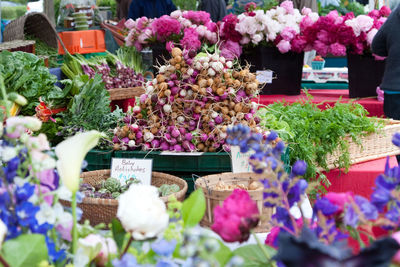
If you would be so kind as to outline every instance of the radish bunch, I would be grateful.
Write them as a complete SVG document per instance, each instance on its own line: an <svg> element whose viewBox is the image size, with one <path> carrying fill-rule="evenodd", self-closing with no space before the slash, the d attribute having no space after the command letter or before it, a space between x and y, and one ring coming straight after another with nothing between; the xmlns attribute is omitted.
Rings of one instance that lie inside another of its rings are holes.
<svg viewBox="0 0 400 267"><path fill-rule="evenodd" d="M146 83L146 93L141 96L136 106L130 110L124 120L124 124L114 130L114 150L132 150L136 149L187 152L196 151L213 152L228 148L225 144L227 127L240 123L251 127L260 132L263 131L257 126L259 119L254 116L257 106L250 100L259 94L259 84L254 73L250 73L249 68L234 67L233 61L227 61L217 54L200 53L196 55L193 51L183 51L178 48L172 48L172 58L159 68L159 73L154 80Z"/></svg>

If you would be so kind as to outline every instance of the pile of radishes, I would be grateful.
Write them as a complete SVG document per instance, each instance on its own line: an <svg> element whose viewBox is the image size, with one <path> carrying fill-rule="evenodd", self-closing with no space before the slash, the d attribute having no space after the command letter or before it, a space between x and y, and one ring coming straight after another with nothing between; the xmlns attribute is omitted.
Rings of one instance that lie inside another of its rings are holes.
<svg viewBox="0 0 400 267"><path fill-rule="evenodd" d="M130 110L124 120L124 125L114 129L114 150L135 150L133 149L185 152L197 151L210 152L218 151L222 149L229 150L225 143L227 127L239 123L250 126L255 129L261 131L257 126L259 119L255 117L256 105L250 101L259 94L259 84L254 73L250 73L249 68L234 67L233 61L228 61L216 54L201 53L197 54L192 51L183 51L178 48L172 48L172 58L164 65L159 67L159 73L153 81L147 82L145 87L146 93L141 96L136 106Z"/></svg>

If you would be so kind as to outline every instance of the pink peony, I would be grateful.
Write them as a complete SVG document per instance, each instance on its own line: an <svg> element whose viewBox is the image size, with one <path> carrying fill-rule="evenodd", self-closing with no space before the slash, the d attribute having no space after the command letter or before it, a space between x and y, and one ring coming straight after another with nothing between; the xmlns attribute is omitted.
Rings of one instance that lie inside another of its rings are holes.
<svg viewBox="0 0 400 267"><path fill-rule="evenodd" d="M220 33L221 37L225 40L231 40L235 42L239 42L241 40L242 36L239 32L235 30L236 25L239 21L235 14L230 14L226 16L225 16L222 21L222 25L220 29Z"/></svg>
<svg viewBox="0 0 400 267"><path fill-rule="evenodd" d="M165 15L161 17L154 20L152 24L151 23L153 33L157 36L157 40L162 41L166 41L167 38L174 34L179 34L181 26L179 21L170 17L171 16Z"/></svg>
<svg viewBox="0 0 400 267"><path fill-rule="evenodd" d="M329 53L330 53L335 56L345 56L346 54L346 48L345 46L341 44L336 42L336 43L330 45L329 48Z"/></svg>
<svg viewBox="0 0 400 267"><path fill-rule="evenodd" d="M328 46L324 43L318 40L317 39L314 43L314 46L313 46L317 53L318 54L319 54L324 57L325 56L328 54Z"/></svg>
<svg viewBox="0 0 400 267"><path fill-rule="evenodd" d="M285 1L280 4L280 7L284 8L288 14L292 14L294 13L293 2L288 0Z"/></svg>
<svg viewBox="0 0 400 267"><path fill-rule="evenodd" d="M296 35L296 32L293 28L289 27L285 27L281 32L280 34L283 39L287 41L291 41Z"/></svg>
<svg viewBox="0 0 400 267"><path fill-rule="evenodd" d="M126 24L124 24L126 28L130 29L134 29L133 28L135 25L135 21L131 19L129 19L124 23Z"/></svg>
<svg viewBox="0 0 400 267"><path fill-rule="evenodd" d="M337 213L341 213L343 211L346 204L351 202L354 194L352 192L340 193L330 192L325 195L325 196L331 203L335 205L339 208L337 212Z"/></svg>
<svg viewBox="0 0 400 267"><path fill-rule="evenodd" d="M239 43L229 40L224 42L223 42L220 47L221 53L220 51L220 56L222 56L227 60L233 60L237 58L241 55L242 51L242 49Z"/></svg>
<svg viewBox="0 0 400 267"><path fill-rule="evenodd" d="M377 18L376 19L380 17L380 13L379 11L374 9L375 10L373 10L368 13L368 17L369 16L373 18Z"/></svg>
<svg viewBox="0 0 400 267"><path fill-rule="evenodd" d="M136 26L139 31L140 29L140 31L145 29L149 23L151 21L146 17L142 17L136 20L137 25Z"/></svg>
<svg viewBox="0 0 400 267"><path fill-rule="evenodd" d="M301 11L302 14L306 16L307 16L312 13L312 10L310 8L304 7L303 7Z"/></svg>
<svg viewBox="0 0 400 267"><path fill-rule="evenodd" d="M189 50L193 50L197 51L201 46L201 42L200 42L198 34L196 30L192 28L186 28L184 31L184 36L181 40L180 43L183 48Z"/></svg>
<svg viewBox="0 0 400 267"><path fill-rule="evenodd" d="M300 53L304 51L311 51L312 49L312 47L309 47L307 50L307 42L304 37L302 37L298 35L298 36L295 37L291 42L292 51L297 52L295 53Z"/></svg>
<svg viewBox="0 0 400 267"><path fill-rule="evenodd" d="M317 35L317 39L324 43L328 43L329 41L329 34L326 30L322 30L318 32Z"/></svg>
<svg viewBox="0 0 400 267"><path fill-rule="evenodd" d="M391 14L391 9L389 7L384 5L384 7L383 5L379 11L380 16L387 17Z"/></svg>
<svg viewBox="0 0 400 267"><path fill-rule="evenodd" d="M378 30L374 28L370 30L367 35L367 42L370 46L372 42L374 37L378 31Z"/></svg>
<svg viewBox="0 0 400 267"><path fill-rule="evenodd" d="M214 210L214 222L211 228L213 231L220 235L223 240L227 242L237 242L235 241L243 242L248 240L251 229L257 226L259 219L259 213L256 202L253 201L247 191L239 189L235 189L229 197L225 199L222 206L217 206Z"/></svg>
<svg viewBox="0 0 400 267"><path fill-rule="evenodd" d="M282 53L286 53L291 50L291 45L289 41L285 40L281 40L277 45L278 50Z"/></svg>
<svg viewBox="0 0 400 267"><path fill-rule="evenodd" d="M314 23L314 22L310 17L306 16L305 16L300 23L300 29L303 30L307 28L312 26Z"/></svg>
<svg viewBox="0 0 400 267"><path fill-rule="evenodd" d="M204 11L185 11L182 16L187 19L196 24L200 25L204 25L211 21L210 16L210 14Z"/></svg>

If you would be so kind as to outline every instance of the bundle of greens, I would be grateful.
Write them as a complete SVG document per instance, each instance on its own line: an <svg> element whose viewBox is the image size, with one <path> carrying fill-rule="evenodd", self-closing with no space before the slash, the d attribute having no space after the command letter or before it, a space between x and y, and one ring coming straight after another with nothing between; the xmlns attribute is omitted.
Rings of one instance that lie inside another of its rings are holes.
<svg viewBox="0 0 400 267"><path fill-rule="evenodd" d="M348 148L349 142L346 137L350 137L353 142L361 145L360 137L367 135L378 130L383 125L375 118L371 118L367 117L368 112L360 104L352 103L341 103L338 101L333 107L329 107L325 110L321 110L318 105L311 103L311 96L307 96L310 97L303 102L296 102L292 104L284 102L279 102L258 110L257 114L261 119L260 126L268 130L275 130L284 141L288 143L290 164L294 164L298 160L304 160L308 166L305 177L314 181L318 174L318 180L326 186L331 184L319 170L319 166L327 170L329 169L326 161L327 155L338 149L341 154L336 164L339 168L344 168L347 172L350 165L350 161ZM321 186L317 189L324 189Z"/></svg>
<svg viewBox="0 0 400 267"><path fill-rule="evenodd" d="M49 60L49 68L55 68L60 66L60 65L57 61L58 54L58 50L55 48L51 47L44 42L40 39L34 36L30 35L26 35L24 39L30 40L34 40L35 42L35 55L40 56L47 56Z"/></svg>
<svg viewBox="0 0 400 267"><path fill-rule="evenodd" d="M96 130L109 134L111 139L113 133L109 131L117 126L118 121L122 119L124 115L121 109L118 108L112 112L111 111L109 95L108 91L106 91L100 75L95 75L93 79L89 79L89 76L84 75L80 77L80 82L82 85L79 92L72 98L66 111L60 114L61 121L63 122L62 130L57 134L64 137L72 136L77 132L83 131ZM65 84L66 86L64 90L71 90L75 85L69 79ZM102 147L108 143L102 143L100 146ZM107 139L102 141L107 142Z"/></svg>
<svg viewBox="0 0 400 267"><path fill-rule="evenodd" d="M57 79L55 75L50 74L48 68L45 67L43 61L33 54L21 52L14 52L4 51L0 53L0 72L4 79L4 82L7 92L15 92L27 98L28 104L23 107L20 113L22 115L35 115L35 108L39 103L39 97L41 99L53 107L65 106L65 100L63 90L56 86Z"/></svg>

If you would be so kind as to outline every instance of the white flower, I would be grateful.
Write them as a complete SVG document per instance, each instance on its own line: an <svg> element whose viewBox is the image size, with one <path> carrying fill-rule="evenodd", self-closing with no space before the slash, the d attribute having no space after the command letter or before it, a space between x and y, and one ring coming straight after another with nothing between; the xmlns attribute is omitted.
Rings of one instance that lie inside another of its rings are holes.
<svg viewBox="0 0 400 267"><path fill-rule="evenodd" d="M0 250L2 246L2 244L7 233L7 227L1 219L0 222Z"/></svg>
<svg viewBox="0 0 400 267"><path fill-rule="evenodd" d="M167 213L165 204L158 196L157 188L153 186L139 185L132 185L126 192L120 195L117 216L126 231L132 234L132 237L136 240L143 240L155 237L161 233L168 225L169 217Z"/></svg>
<svg viewBox="0 0 400 267"><path fill-rule="evenodd" d="M69 201L71 201L72 197L72 193L66 186L62 185L57 189L57 194L59 198L59 199Z"/></svg>
<svg viewBox="0 0 400 267"><path fill-rule="evenodd" d="M37 212L35 216L37 220L39 225L41 225L45 223L54 224L56 221L56 214L54 210L47 202L43 202L40 206L40 210Z"/></svg>
<svg viewBox="0 0 400 267"><path fill-rule="evenodd" d="M1 158L3 162L7 162L11 160L12 159L17 156L17 151L15 147L8 146L4 148L3 148L1 152Z"/></svg>
<svg viewBox="0 0 400 267"><path fill-rule="evenodd" d="M261 34L255 34L254 36L253 34L252 42L255 44L257 44L263 40L263 35Z"/></svg>
<svg viewBox="0 0 400 267"><path fill-rule="evenodd" d="M57 166L58 172L63 183L71 192L76 192L79 187L79 181L82 163L85 157L89 150L96 146L100 137L104 135L97 131L90 131L83 133L79 133L74 136L69 138L58 144L55 150L58 159Z"/></svg>
<svg viewBox="0 0 400 267"><path fill-rule="evenodd" d="M36 137L29 137L26 144L29 149L37 149L41 151L46 150L50 150L50 148L49 143L45 134L41 133Z"/></svg>

